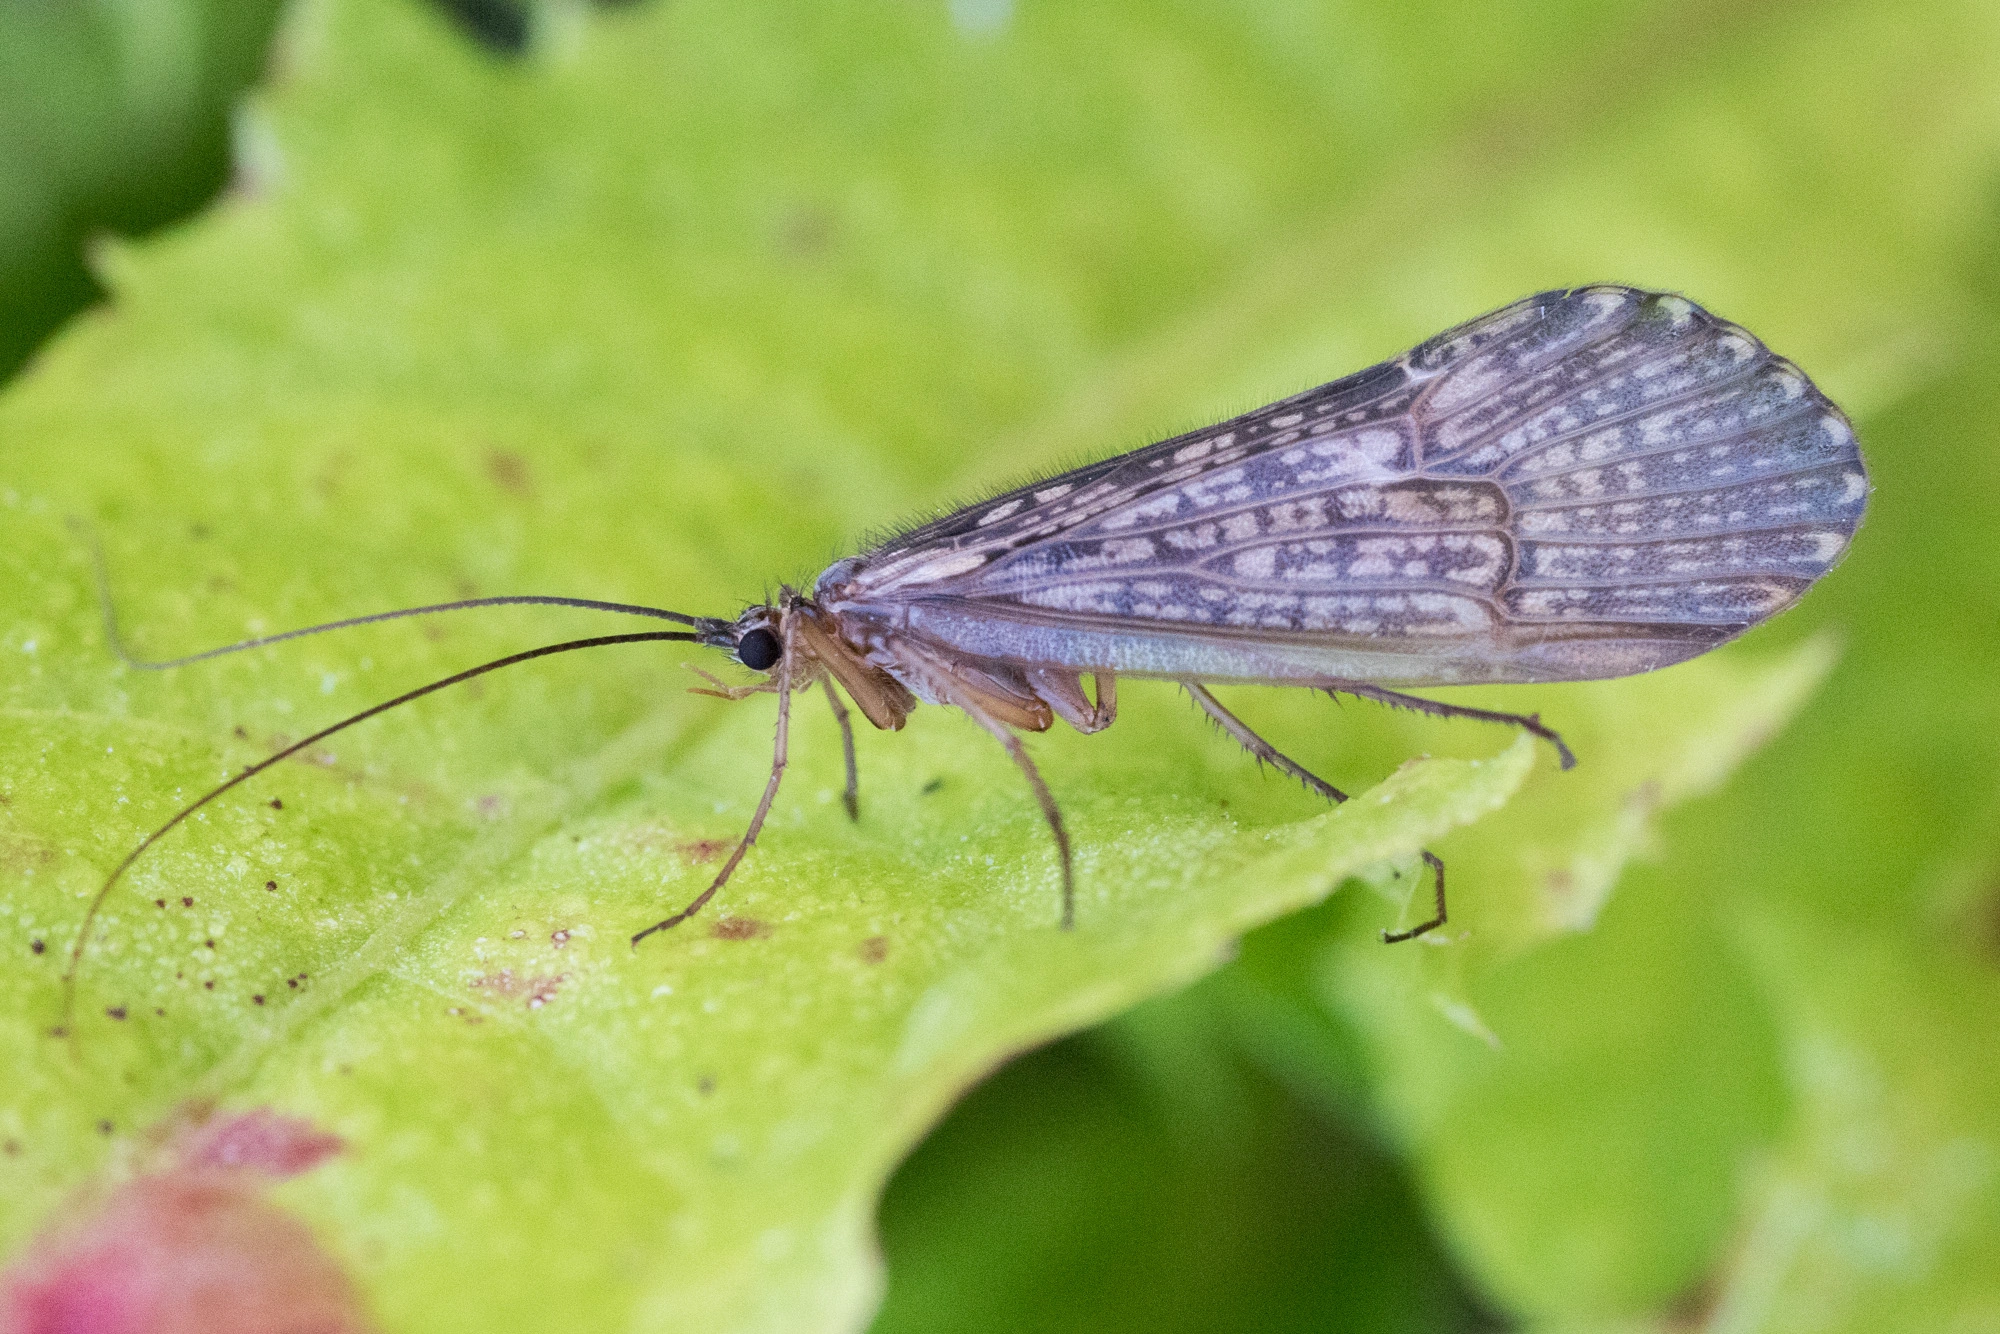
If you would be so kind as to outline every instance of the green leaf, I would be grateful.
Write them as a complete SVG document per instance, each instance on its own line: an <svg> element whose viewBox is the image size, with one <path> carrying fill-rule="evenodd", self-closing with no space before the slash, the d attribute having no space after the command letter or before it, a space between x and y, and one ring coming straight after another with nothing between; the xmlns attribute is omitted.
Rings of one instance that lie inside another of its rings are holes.
<svg viewBox="0 0 2000 1334"><path fill-rule="evenodd" d="M151 1127L186 1099L275 1104L343 1133L351 1152L277 1192L360 1278L386 1328L854 1326L871 1302L870 1205L890 1165L964 1084L1017 1048L1199 975L1238 931L1321 896L1349 869L1364 886L1249 937L1242 960L1176 1003L1406 1163L1434 1225L1481 1292L1539 1328L1975 1328L1999 1302L1991 923L1999 842L1996 579L1995 28L1990 4L1762 8L1584 2L1528 7L734 6L690 0L586 23L556 4L537 58L513 65L470 51L424 10L355 0L299 8L227 203L171 241L101 255L116 308L79 324L0 405L0 906L17 965L0 981L4 1238L18 1246L72 1187L147 1161ZM1526 290L1605 277L1685 289L1793 356L1856 414L1879 491L1852 558L1802 608L1742 647L1650 680L1487 696L1544 713L1584 756L1568 775L1484 730L1251 691L1230 703L1353 789L1421 752L1478 756L1423 765L1339 815L1258 776L1165 690L1132 689L1110 734L1035 743L1084 847L1080 931L1055 933L1053 854L1015 774L964 721L921 712L905 736L863 736L864 822L839 817L837 737L810 698L774 826L713 917L632 957L621 938L698 890L763 782L770 704L683 699L680 655L625 649L518 669L375 723L172 836L122 895L90 957L80 1057L49 1041L63 936L101 875L155 819L273 741L484 657L604 623L535 612L308 642L161 677L112 666L69 513L95 519L132 635L159 656L308 620L475 591L577 592L721 612L852 547L857 532L1081 453L1105 453L1362 365ZM1222 1097L1154 1013L1099 1032L1214 1145L1189 1189L1256 1155L1297 1102ZM1425 839L1452 865L1453 928L1444 942L1385 951L1373 932L1422 908L1407 851ZM1137 1227L1048 1262L1143 1276ZM986 1291L975 1262L929 1272L932 1311ZM1291 1198L1252 1173L1228 1208L1267 1227ZM1061 1180L1085 1218L1145 1167ZM1506 812L1446 836L1517 784Z"/></svg>
<svg viewBox="0 0 2000 1334"><path fill-rule="evenodd" d="M141 234L192 212L224 186L229 170L228 106L254 76L277 15L277 0L152 0L148 4L48 5L26 0L0 0L0 158L0 373L11 373L59 323L101 295L86 268L83 250L103 233Z"/></svg>
<svg viewBox="0 0 2000 1334"><path fill-rule="evenodd" d="M799 698L792 773L754 856L705 916L634 951L626 938L696 895L748 818L770 762L771 705L687 697L689 648L609 651L515 669L336 737L196 816L142 860L99 917L83 964L73 1045L56 1039L60 969L88 896L143 832L231 771L334 717L523 644L605 629L602 619L525 612L376 627L158 674L119 666L104 644L86 547L66 517L90 519L137 651L155 657L347 613L498 590L583 592L727 613L774 571L808 570L840 537L906 509L951 470L921 439L1020 412L1047 398L1065 318L1019 256L994 251L1004 299L921 274L984 225L833 190L846 177L887 183L951 164L928 149L921 106L954 84L906 87L905 103L799 144L788 89L727 78L709 57L770 38L754 15L673 8L576 30L573 46L521 69L473 54L425 14L365 0L299 12L248 194L172 241L112 256L116 308L77 327L2 402L8 662L0 815L6 920L23 965L0 982L8 1070L5 1236L18 1246L79 1181L143 1157L178 1108L270 1104L342 1136L349 1152L279 1191L355 1274L387 1328L841 1328L864 1318L879 1287L869 1215L888 1170L962 1089L1013 1053L1202 975L1252 926L1321 898L1354 872L1410 875L1420 845L1500 807L1537 762L1526 737L1485 758L1414 762L1336 811L1259 776L1164 687L1133 686L1112 734L1036 745L1078 841L1079 929L1059 932L1056 858L1034 803L1004 755L964 719L925 709L901 736L862 736L863 821L841 814L839 736L811 694ZM785 173L717 157L703 124L721 100L755 123ZM885 10L871 20L903 50L956 44L943 22ZM851 55L832 42L798 48L836 85ZM973 354L998 335L1017 355Z"/></svg>

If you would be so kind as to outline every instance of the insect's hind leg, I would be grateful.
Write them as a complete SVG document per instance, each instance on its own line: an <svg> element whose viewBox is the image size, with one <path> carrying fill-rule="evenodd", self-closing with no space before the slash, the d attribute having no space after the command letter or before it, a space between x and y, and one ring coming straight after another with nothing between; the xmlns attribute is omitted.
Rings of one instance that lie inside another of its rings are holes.
<svg viewBox="0 0 2000 1334"><path fill-rule="evenodd" d="M1182 685L1211 718L1256 758L1299 780L1311 790L1337 804L1348 800L1346 794L1279 751L1222 705L1204 685L1183 680ZM1434 916L1413 928L1398 932L1382 931L1384 943L1397 943L1421 936L1445 924L1447 919L1444 866L1441 860L1427 849L1421 853L1426 865L1433 870L1435 883Z"/></svg>
<svg viewBox="0 0 2000 1334"><path fill-rule="evenodd" d="M1315 793L1336 804L1347 801L1348 795L1289 758L1252 730L1219 702L1204 686L1194 682L1182 682L1183 687L1223 730L1229 733L1247 751L1258 759L1297 779Z"/></svg>
<svg viewBox="0 0 2000 1334"><path fill-rule="evenodd" d="M1422 849L1421 854L1424 861L1434 874L1434 916L1415 927L1406 930L1393 932L1386 930L1382 931L1382 941L1389 944L1399 943L1421 936L1445 924L1447 920L1444 864L1438 857L1427 849Z"/></svg>
<svg viewBox="0 0 2000 1334"><path fill-rule="evenodd" d="M1439 717L1455 717L1516 726L1550 743L1557 751L1562 769L1568 770L1576 764L1575 756L1558 733L1541 722L1538 714L1518 714L1451 704L1406 694L1361 682L1341 682L1324 688L1330 693L1346 694Z"/></svg>

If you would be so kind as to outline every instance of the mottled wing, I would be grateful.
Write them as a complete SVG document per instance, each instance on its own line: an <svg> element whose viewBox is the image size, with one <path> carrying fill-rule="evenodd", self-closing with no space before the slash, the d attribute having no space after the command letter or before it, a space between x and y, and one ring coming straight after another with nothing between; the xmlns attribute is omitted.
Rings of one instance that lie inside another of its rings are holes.
<svg viewBox="0 0 2000 1334"><path fill-rule="evenodd" d="M1643 671L1693 656L1789 606L1842 555L1862 515L1868 482L1846 417L1799 371L1748 334L1679 297L1613 286L1537 295L1438 336L1400 358L1213 427L1010 492L906 533L824 575L818 593L839 608L976 656L1155 675L1247 680L1364 679L1389 684L1588 679Z"/></svg>

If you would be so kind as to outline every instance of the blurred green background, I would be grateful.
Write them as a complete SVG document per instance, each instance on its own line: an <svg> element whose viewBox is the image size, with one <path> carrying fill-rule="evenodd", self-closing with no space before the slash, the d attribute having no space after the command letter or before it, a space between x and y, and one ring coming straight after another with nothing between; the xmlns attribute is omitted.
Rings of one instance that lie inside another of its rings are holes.
<svg viewBox="0 0 2000 1334"><path fill-rule="evenodd" d="M743 76L783 84L797 47L846 52L853 76L792 114L838 116L897 102L906 60L955 71L926 171L858 173L850 219L964 217L996 199L993 227L1034 216L1039 182L1112 161L1101 218L1074 188L1038 231L877 265L861 282L917 302L947 289L972 323L1042 306L1094 353L1060 447L1103 451L1090 427L1208 371L1215 347L1244 347L1336 290L1370 328L1425 317L1424 333L1534 287L1608 279L1684 289L1798 360L1855 417L1878 490L1848 563L1756 645L1768 651L1825 630L1840 656L1824 686L1717 791L1663 813L1593 929L1524 942L1467 985L1494 1046L1476 1044L1383 972L1353 893L1253 934L1236 962L1188 991L1016 1060L966 1097L892 1179L880 1210L890 1287L876 1329L1915 1331L2000 1333L2000 323L2000 7L1990 5L1632 3L1131 5L1056 14L1031 0L901 0L847 26L834 10L771 21L784 40L728 50ZM95 297L92 245L193 217L260 149L230 109L266 67L275 3L0 0L0 370L11 371ZM467 0L445 18L494 62L561 61L569 33L626 16ZM1333 334L1284 345L1298 384L1357 367ZM992 298L1014 248L1059 247L1029 302ZM805 210L784 224L796 252L824 246L836 220ZM1137 201L1154 206L1144 231L1111 228ZM1243 381L1225 364L1208 401L1224 403Z"/></svg>

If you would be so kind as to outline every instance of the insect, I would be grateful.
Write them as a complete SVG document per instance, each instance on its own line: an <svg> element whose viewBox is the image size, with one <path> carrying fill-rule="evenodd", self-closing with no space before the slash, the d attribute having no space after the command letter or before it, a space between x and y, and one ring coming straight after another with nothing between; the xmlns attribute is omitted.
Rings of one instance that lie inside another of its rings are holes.
<svg viewBox="0 0 2000 1334"><path fill-rule="evenodd" d="M1023 486L907 530L728 620L572 597L490 597L395 611L277 634L152 667L174 665L347 626L465 608L523 603L581 607L664 619L690 628L568 640L479 665L351 716L251 766L177 813L114 870L88 911L92 915L137 856L200 807L272 764L386 710L509 664L606 644L679 639L718 649L763 680L696 688L727 699L773 693L778 718L770 773L747 829L713 881L686 907L633 935L634 943L692 917L722 889L758 838L787 768L793 695L818 686L843 730L847 814L859 818L852 722L843 694L875 728L897 731L920 701L959 709L1004 746L1040 804L1061 861L1063 926L1075 920L1071 846L1057 801L1020 739L1061 721L1086 734L1112 725L1119 677L1174 680L1243 748L1336 803L1345 795L1256 734L1211 693L1213 684L1284 684L1524 728L1553 744L1565 770L1575 757L1541 720L1402 694L1402 688L1592 680L1650 671L1707 651L1790 606L1845 553L1870 488L1849 421L1804 375L1749 334L1675 295L1601 285L1535 295L1436 336L1403 356L1216 425ZM1414 938L1446 922L1443 864L1426 852L1436 883L1432 917L1385 940ZM89 931L88 915L69 962L72 976Z"/></svg>

